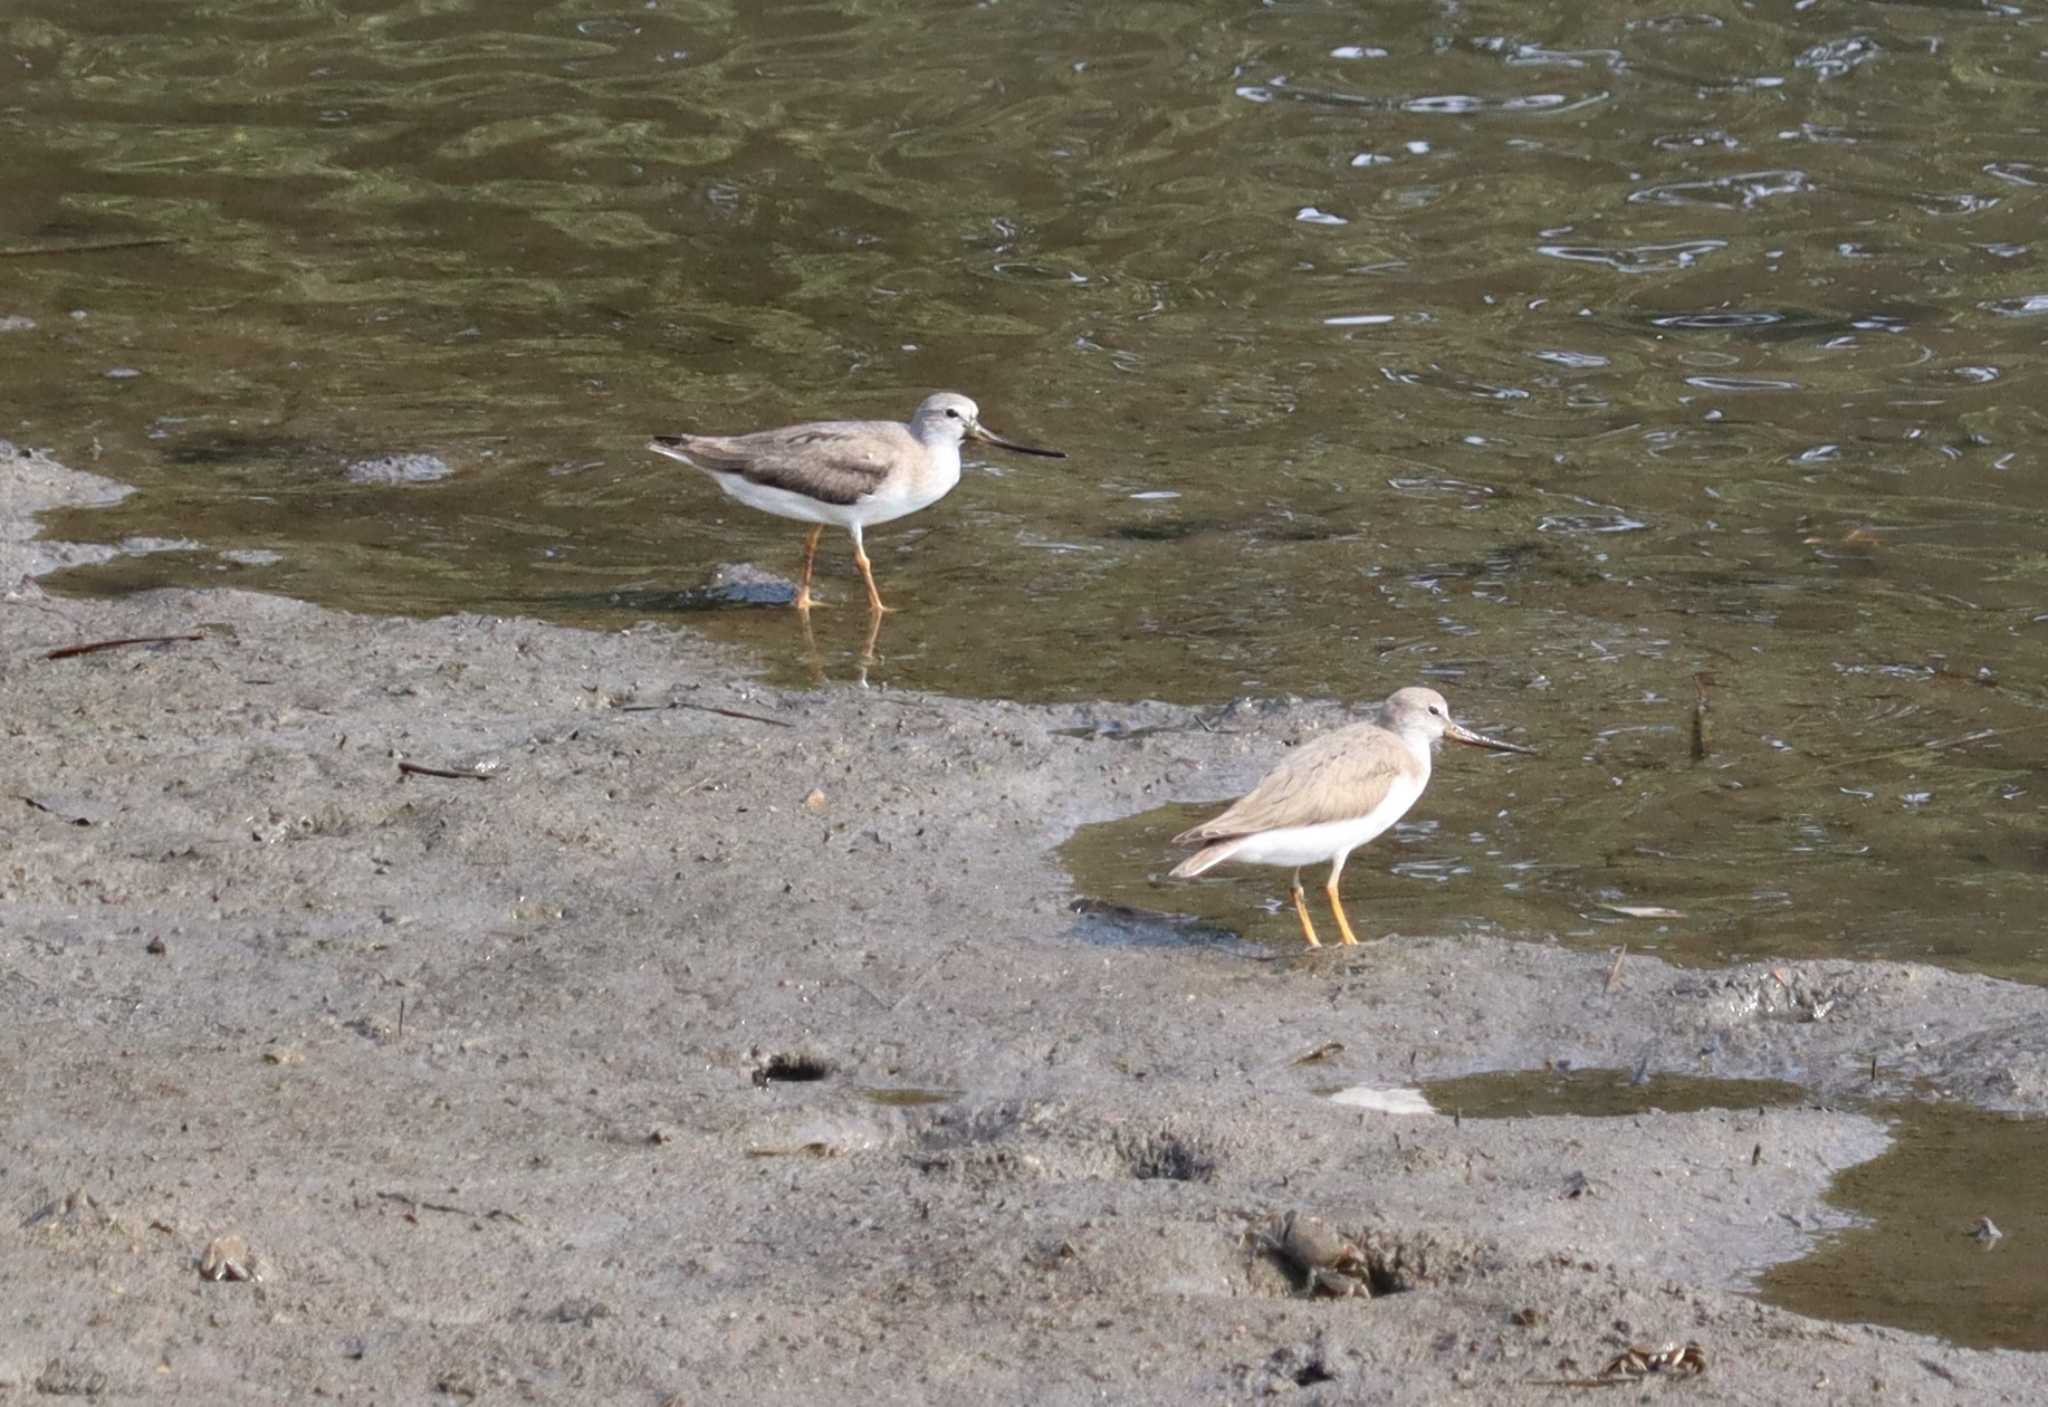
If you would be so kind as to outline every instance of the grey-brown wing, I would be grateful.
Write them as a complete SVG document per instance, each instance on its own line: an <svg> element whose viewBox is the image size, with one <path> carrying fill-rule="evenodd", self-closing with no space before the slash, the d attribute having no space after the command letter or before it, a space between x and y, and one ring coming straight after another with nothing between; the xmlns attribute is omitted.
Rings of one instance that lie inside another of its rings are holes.
<svg viewBox="0 0 2048 1407"><path fill-rule="evenodd" d="M1176 845L1198 845L1277 828L1353 819L1367 813L1414 764L1404 748L1372 746L1368 739L1388 736L1368 731L1367 725L1356 725L1317 737L1288 754L1252 791L1214 818L1173 838Z"/></svg>
<svg viewBox="0 0 2048 1407"><path fill-rule="evenodd" d="M736 473L757 484L782 489L835 505L848 506L874 492L903 456L924 451L904 426L890 422L847 421L815 423L733 437L681 436L681 446L695 464L713 473Z"/></svg>

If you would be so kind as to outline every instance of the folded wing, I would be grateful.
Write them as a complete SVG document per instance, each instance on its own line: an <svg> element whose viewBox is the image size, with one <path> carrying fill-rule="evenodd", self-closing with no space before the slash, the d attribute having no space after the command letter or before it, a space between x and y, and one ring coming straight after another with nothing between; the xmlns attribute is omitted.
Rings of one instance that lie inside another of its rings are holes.
<svg viewBox="0 0 2048 1407"><path fill-rule="evenodd" d="M904 426L890 422L823 422L740 436L658 436L654 445L714 474L736 474L753 483L784 490L833 505L850 506L875 491L901 456L920 448Z"/></svg>
<svg viewBox="0 0 2048 1407"><path fill-rule="evenodd" d="M1201 846L1264 831L1355 819L1371 812L1412 764L1404 750L1353 747L1348 736L1354 729L1342 729L1319 737L1293 751L1249 793L1219 815L1174 837L1174 845Z"/></svg>

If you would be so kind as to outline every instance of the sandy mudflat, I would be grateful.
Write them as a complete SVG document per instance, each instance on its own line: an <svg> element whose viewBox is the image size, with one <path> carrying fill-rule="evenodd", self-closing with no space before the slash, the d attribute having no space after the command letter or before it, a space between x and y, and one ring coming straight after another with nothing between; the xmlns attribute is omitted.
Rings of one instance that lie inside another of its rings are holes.
<svg viewBox="0 0 2048 1407"><path fill-rule="evenodd" d="M1821 1102L1860 1087L1870 1054L1988 1106L2037 1112L2048 1104L2042 992L1921 967L1841 963L1689 973L1633 957L1610 992L1604 959L1528 939L1402 940L1316 956L1184 942L1142 917L1079 913L1052 849L1079 825L1238 788L1334 707L1246 711L1218 732L1167 706L1020 707L842 688L787 694L754 686L738 658L662 628L606 636L511 620L374 621L253 594L168 592L106 604L48 597L30 578L67 554L29 539L34 511L106 486L5 448L0 485L0 1398L680 1403L841 1402L1542 1401L1576 1395L1535 1381L1592 1374L1629 1343L1699 1342L1707 1375L1615 1391L1701 1402L2042 1400L2044 1360L1779 1313L1738 1290L1841 1216L1821 1200L1828 1175L1883 1148L1882 1124ZM1405 1117L1334 1104L1327 1090L1555 1061L1628 1067L1801 1081L1813 1106L1604 1120ZM1319 1217L1357 1244L1377 1297L1305 1298L1255 1234L1287 1212ZM258 1281L202 1281L201 1254L231 1232ZM46 660L73 642L189 631L204 640ZM1059 733L1109 717L1160 726L1133 738ZM400 760L489 778L401 776Z"/></svg>

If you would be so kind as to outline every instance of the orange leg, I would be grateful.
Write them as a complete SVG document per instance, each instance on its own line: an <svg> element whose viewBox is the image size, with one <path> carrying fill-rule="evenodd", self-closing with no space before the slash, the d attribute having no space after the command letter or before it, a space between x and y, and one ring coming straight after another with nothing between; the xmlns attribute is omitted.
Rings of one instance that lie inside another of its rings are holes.
<svg viewBox="0 0 2048 1407"><path fill-rule="evenodd" d="M808 611L799 613L804 655L807 671L814 686L822 686L826 681L823 657L819 651Z"/></svg>
<svg viewBox="0 0 2048 1407"><path fill-rule="evenodd" d="M1293 872L1291 887L1292 898L1308 947L1317 948L1321 946L1305 903L1304 894L1299 878L1299 869Z"/></svg>
<svg viewBox="0 0 2048 1407"><path fill-rule="evenodd" d="M877 663L876 648L883 618L882 611L871 612L868 631L864 641L859 659L862 666Z"/></svg>
<svg viewBox="0 0 2048 1407"><path fill-rule="evenodd" d="M1333 862L1325 893L1341 933L1341 942L1347 945L1356 945L1358 941L1353 932L1341 903L1338 886L1346 855L1339 855Z"/></svg>
<svg viewBox="0 0 2048 1407"><path fill-rule="evenodd" d="M871 568L870 560L865 553L861 539L857 534L854 538L854 546L856 562L865 583L872 613L878 615L894 609L884 605L880 597Z"/></svg>
<svg viewBox="0 0 2048 1407"><path fill-rule="evenodd" d="M802 571L794 603L796 609L806 616L815 603L811 596L810 587L813 575L815 555L824 527L821 523L812 528L805 538L805 552Z"/></svg>

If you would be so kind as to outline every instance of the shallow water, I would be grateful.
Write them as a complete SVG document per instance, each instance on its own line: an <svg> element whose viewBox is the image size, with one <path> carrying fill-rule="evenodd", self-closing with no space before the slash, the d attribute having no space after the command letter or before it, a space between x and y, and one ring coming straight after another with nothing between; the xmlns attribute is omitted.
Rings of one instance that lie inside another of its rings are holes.
<svg viewBox="0 0 2048 1407"><path fill-rule="evenodd" d="M777 679L852 678L864 630L844 540L831 540L815 660L786 611L703 606L693 593L718 561L793 566L800 530L729 506L705 483L640 449L649 430L745 428L823 414L900 415L935 385L975 394L993 427L1073 458L990 461L943 504L870 538L892 616L870 682L978 695L1222 700L1246 693L1368 698L1428 678L1476 723L1518 726L1544 759L1446 767L1392 854L1405 928L1482 922L1705 955L1891 954L2044 980L2041 636L2048 623L2040 396L2048 283L2039 252L2048 85L2040 4L1801 6L1138 4L275 3L22 0L0 16L10 194L0 229L0 321L8 435L141 488L117 508L61 515L51 532L129 550L63 581L72 591L235 583L367 610L513 612L608 627L650 618L746 643ZM1705 758L1691 756L1696 674L1712 675ZM20 254L128 237L175 244ZM1677 909L1669 923L1622 918L1609 905Z"/></svg>
<svg viewBox="0 0 2048 1407"><path fill-rule="evenodd" d="M1894 1146L1878 1158L1840 1174L1829 1199L1862 1220L1858 1226L1830 1234L1812 1254L1766 1272L1759 1285L1764 1297L1786 1308L1818 1317L1883 1323L1944 1337L1967 1346L2048 1350L2048 1249L2039 1234L2039 1170L2048 1154L2048 1123L1950 1107L1911 1104L1892 1107ZM2004 1234L1994 1240L1973 1234L1982 1217Z"/></svg>
<svg viewBox="0 0 2048 1407"><path fill-rule="evenodd" d="M1426 1082L1421 1090L1436 1110L1470 1118L1623 1117L1659 1111L1676 1115L1714 1109L1759 1109L1795 1105L1809 1097L1800 1086L1783 1081L1730 1079L1662 1073L1635 1076L1628 1070L1588 1068L1584 1069L1490 1072Z"/></svg>
<svg viewBox="0 0 2048 1407"><path fill-rule="evenodd" d="M1855 1225L1826 1233L1808 1254L1764 1271L1755 1288L1770 1303L1818 1318L1886 1324L1981 1348L2048 1349L2048 1249L2038 1235L2038 1170L2048 1156L2048 1122L1922 1102L1879 1105L1873 1111L1889 1120L1892 1144L1881 1156L1838 1173L1827 1199L1855 1219ZM1774 1108L1800 1104L1808 1097L1798 1085L1768 1080L1732 1080L1665 1074L1636 1079L1627 1070L1592 1069L1492 1072L1428 1082L1421 1089L1434 1109L1468 1118L1623 1117L1657 1111L1675 1114L1722 1108ZM1985 1217L2000 1235L1974 1234Z"/></svg>

